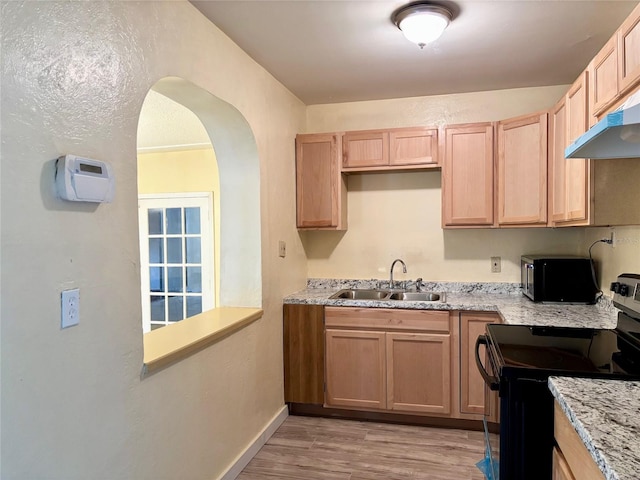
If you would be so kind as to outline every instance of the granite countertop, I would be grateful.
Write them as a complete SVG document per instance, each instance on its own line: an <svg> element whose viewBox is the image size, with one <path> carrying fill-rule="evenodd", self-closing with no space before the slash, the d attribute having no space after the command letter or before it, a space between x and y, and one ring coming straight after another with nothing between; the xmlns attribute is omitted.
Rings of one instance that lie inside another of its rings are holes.
<svg viewBox="0 0 640 480"><path fill-rule="evenodd" d="M597 305L543 304L532 302L522 294L518 284L502 283L484 283L424 282L423 291L445 292L445 302L430 302L422 301L329 299L329 297L343 288L385 288L387 282L376 280L337 280L309 279L308 288L292 294L284 298L284 304L304 304L351 307L452 310L461 311L490 311L499 313L505 323L510 324L597 328L615 328L617 323L617 310L612 305L608 297L603 297ZM415 288L412 283L408 288Z"/></svg>
<svg viewBox="0 0 640 480"><path fill-rule="evenodd" d="M549 388L607 480L637 480L640 476L640 382L630 381L559 377L549 377Z"/></svg>

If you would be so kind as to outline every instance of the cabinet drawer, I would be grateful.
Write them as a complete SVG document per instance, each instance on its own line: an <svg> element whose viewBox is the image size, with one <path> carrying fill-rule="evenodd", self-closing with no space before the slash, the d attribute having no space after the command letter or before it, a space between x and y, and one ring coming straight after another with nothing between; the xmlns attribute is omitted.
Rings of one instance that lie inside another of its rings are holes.
<svg viewBox="0 0 640 480"><path fill-rule="evenodd" d="M347 307L325 307L325 327L366 328L375 328L389 330L398 330L425 331L437 333L449 333L451 329L449 312L445 311L425 310L412 310Z"/></svg>

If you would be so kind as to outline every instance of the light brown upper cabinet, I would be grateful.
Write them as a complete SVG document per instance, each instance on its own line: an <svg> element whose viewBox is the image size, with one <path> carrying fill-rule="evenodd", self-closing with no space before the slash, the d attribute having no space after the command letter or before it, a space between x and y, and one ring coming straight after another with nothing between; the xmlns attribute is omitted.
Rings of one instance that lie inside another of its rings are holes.
<svg viewBox="0 0 640 480"><path fill-rule="evenodd" d="M297 227L303 229L346 230L346 184L340 171L341 134L307 134L296 136L296 170L297 200Z"/></svg>
<svg viewBox="0 0 640 480"><path fill-rule="evenodd" d="M549 142L548 153L548 218L550 225L559 222L565 221L567 217L566 202L566 171L567 163L565 158L566 136L566 116L565 97L562 97L558 103L549 111L549 131L548 138Z"/></svg>
<svg viewBox="0 0 640 480"><path fill-rule="evenodd" d="M616 99L619 93L618 84L618 53L617 48L618 40L615 34L594 58L591 62L588 69L590 82L589 90L590 102L590 107L592 115L598 115L609 107Z"/></svg>
<svg viewBox="0 0 640 480"><path fill-rule="evenodd" d="M640 181L640 163L635 159L616 159L600 160L566 159L564 155L565 147L588 128L588 106L586 100L586 91L589 84L587 72L583 72L565 96L549 111L549 225L555 227L586 226L629 225L640 224L640 210L623 207L634 194Z"/></svg>
<svg viewBox="0 0 640 480"><path fill-rule="evenodd" d="M438 165L438 130L434 128L414 128L410 129L393 130L389 131L389 162L391 166Z"/></svg>
<svg viewBox="0 0 640 480"><path fill-rule="evenodd" d="M443 148L444 152L442 172L442 187L443 209L442 215L443 227L491 227L494 223L494 128L492 123L475 123L446 126L443 130Z"/></svg>
<svg viewBox="0 0 640 480"><path fill-rule="evenodd" d="M549 192L549 226L560 226L587 225L590 221L590 199L591 193L589 160L581 159L565 159L565 149L569 142L585 132L588 127L588 103L587 98L588 74L585 70L571 87L566 94L549 112L549 160L548 164Z"/></svg>
<svg viewBox="0 0 640 480"><path fill-rule="evenodd" d="M565 205L566 215L562 222L569 222L574 225L588 225L590 220L590 170L589 159L566 159L565 181L566 195ZM584 71L568 91L565 98L566 118L567 145L584 133L589 128L588 91L589 86L588 79L588 72Z"/></svg>
<svg viewBox="0 0 640 480"><path fill-rule="evenodd" d="M387 166L389 163L389 136L388 132L382 131L367 131L363 132L348 132L343 135L343 161L342 165L345 170L349 168L376 167Z"/></svg>
<svg viewBox="0 0 640 480"><path fill-rule="evenodd" d="M589 126L593 124L606 113L619 105L625 99L621 98L627 94L640 82L640 6L637 6L600 51L593 59L589 66L589 97L590 113Z"/></svg>
<svg viewBox="0 0 640 480"><path fill-rule="evenodd" d="M381 171L438 167L438 143L437 128L415 128L397 129L374 131L364 131L346 132L343 137L343 156L342 169L345 173L352 172Z"/></svg>
<svg viewBox="0 0 640 480"><path fill-rule="evenodd" d="M640 81L640 5L638 5L627 18L620 27L617 32L618 46L618 65L619 71L618 75L619 85L619 90L621 94L626 93Z"/></svg>
<svg viewBox="0 0 640 480"><path fill-rule="evenodd" d="M497 165L498 179L498 225L503 226L546 226L547 219L547 113L543 112L498 122L498 161Z"/></svg>

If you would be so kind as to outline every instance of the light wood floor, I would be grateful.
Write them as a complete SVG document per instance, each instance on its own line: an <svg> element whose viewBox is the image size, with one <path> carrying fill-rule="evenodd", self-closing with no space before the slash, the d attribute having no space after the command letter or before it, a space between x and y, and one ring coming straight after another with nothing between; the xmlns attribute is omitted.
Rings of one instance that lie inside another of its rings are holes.
<svg viewBox="0 0 640 480"><path fill-rule="evenodd" d="M484 436L482 432L331 419L294 416L289 417L237 478L241 480L303 479L376 480L416 479L427 480L484 480L484 476L475 464L484 458ZM493 435L491 440L494 450L497 444L497 435ZM498 457L495 449L493 457Z"/></svg>

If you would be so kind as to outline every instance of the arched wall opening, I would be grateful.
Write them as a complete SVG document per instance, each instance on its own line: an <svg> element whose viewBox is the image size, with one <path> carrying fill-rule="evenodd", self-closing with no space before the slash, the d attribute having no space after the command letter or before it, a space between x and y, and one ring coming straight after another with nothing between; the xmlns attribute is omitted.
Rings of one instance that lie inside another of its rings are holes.
<svg viewBox="0 0 640 480"><path fill-rule="evenodd" d="M256 142L250 126L240 112L231 105L192 83L177 77L166 77L157 82L151 89L191 110L202 123L213 146L219 174L219 235L216 241L219 249L218 280L218 302L217 307L262 307L261 250L260 199L260 173Z"/></svg>

